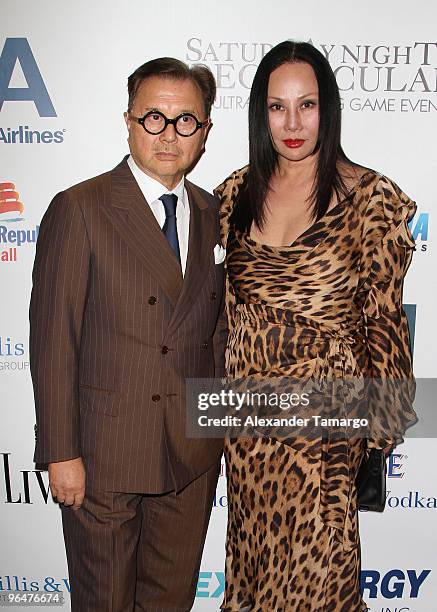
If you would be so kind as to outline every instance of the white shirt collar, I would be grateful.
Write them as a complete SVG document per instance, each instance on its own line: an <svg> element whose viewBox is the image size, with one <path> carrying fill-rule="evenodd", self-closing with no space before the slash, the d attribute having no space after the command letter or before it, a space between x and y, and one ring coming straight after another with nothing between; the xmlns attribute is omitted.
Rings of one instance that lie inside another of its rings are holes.
<svg viewBox="0 0 437 612"><path fill-rule="evenodd" d="M176 187L170 190L164 185L157 180L151 177L141 170L134 160L131 154L129 156L127 162L146 200L150 205L164 194L173 193L178 196L178 203L182 203L184 209L188 204L188 203L185 197L185 181L184 176Z"/></svg>

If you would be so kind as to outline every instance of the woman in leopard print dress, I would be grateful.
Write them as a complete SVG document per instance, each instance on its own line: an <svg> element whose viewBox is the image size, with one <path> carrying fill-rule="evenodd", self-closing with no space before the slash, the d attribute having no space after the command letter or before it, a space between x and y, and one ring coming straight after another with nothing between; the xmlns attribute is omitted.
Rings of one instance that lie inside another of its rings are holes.
<svg viewBox="0 0 437 612"><path fill-rule="evenodd" d="M215 191L221 200L221 235L227 251L227 313L230 332L227 350L227 375L233 379L263 375L308 379L352 377L412 378L407 321L401 306L403 281L415 246L406 222L414 214L415 205L390 179L349 162L340 145L340 100L335 78L325 58L309 44L286 42L274 47L261 62L252 87L249 110L250 164L234 173ZM402 433L367 439L336 439L334 435L313 440L296 437L285 441L268 437L229 439L225 445L228 480L228 528L226 548L226 589L222 609L231 612L357 612L367 609L359 591L360 557L355 476L366 446L390 449L403 438ZM405 407L404 424L416 420L411 406Z"/></svg>

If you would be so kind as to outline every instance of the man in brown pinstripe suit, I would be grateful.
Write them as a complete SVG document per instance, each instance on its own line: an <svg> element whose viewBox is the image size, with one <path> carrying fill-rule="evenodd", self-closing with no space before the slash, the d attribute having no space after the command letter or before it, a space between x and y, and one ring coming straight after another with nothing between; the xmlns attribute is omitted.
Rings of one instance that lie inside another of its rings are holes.
<svg viewBox="0 0 437 612"><path fill-rule="evenodd" d="M223 279L216 199L184 178L202 153L210 124L209 115L215 96L215 79L206 67L189 68L177 60L162 58L144 64L128 78L129 102L126 118L130 155L113 170L68 189L54 198L41 224L34 270L31 306L31 365L37 417L35 462L48 464L51 492L61 505L70 577L72 612L183 611L191 609L207 526L219 471L222 441L185 438L185 379L222 375L225 328L219 326Z"/></svg>

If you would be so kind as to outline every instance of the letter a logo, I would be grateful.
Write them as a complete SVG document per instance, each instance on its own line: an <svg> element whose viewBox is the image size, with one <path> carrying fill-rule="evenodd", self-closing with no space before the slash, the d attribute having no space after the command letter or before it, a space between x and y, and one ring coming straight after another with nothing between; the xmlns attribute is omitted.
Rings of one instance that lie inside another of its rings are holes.
<svg viewBox="0 0 437 612"><path fill-rule="evenodd" d="M40 117L56 117L57 115L38 67L27 39L25 38L7 38L0 59L0 111L5 101L32 101L34 102ZM9 87L13 72L17 61L19 62L28 86L23 88Z"/></svg>

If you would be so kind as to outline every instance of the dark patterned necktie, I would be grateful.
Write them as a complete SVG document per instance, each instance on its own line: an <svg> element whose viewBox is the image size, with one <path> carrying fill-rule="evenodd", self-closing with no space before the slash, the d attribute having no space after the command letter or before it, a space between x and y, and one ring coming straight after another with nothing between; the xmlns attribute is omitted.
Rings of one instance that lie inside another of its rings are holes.
<svg viewBox="0 0 437 612"><path fill-rule="evenodd" d="M164 194L159 199L163 202L166 218L162 230L175 254L180 264L181 262L176 219L176 208L178 197L174 194Z"/></svg>

